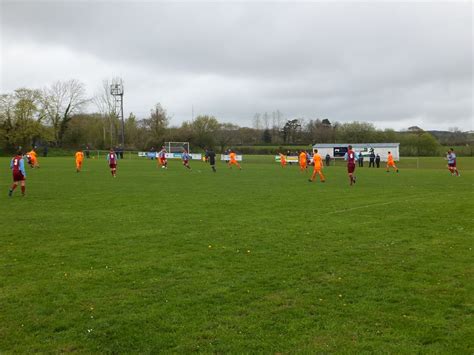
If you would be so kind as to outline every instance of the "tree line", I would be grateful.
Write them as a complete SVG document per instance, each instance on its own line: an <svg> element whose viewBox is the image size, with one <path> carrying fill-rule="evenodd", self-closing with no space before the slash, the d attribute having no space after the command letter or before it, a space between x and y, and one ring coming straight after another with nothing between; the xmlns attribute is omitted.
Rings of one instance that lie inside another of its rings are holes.
<svg viewBox="0 0 474 355"><path fill-rule="evenodd" d="M306 145L316 143L359 143L400 142L403 155L433 155L438 153L441 144L472 144L472 136L454 129L450 135L432 134L419 129L403 132L397 132L391 129L379 130L372 123L362 122L339 123L317 118L308 120L299 118L285 119L279 110L271 113L255 114L252 127L244 127L228 122L221 122L213 115L201 115L178 126L170 126L170 117L165 109L158 103L151 108L147 117L138 118L131 112L125 119L124 127L125 139L125 149L138 150L146 150L159 146L166 141L188 141L195 150L213 146L217 151L223 151L230 147L264 145L272 146L293 145ZM10 93L0 94L0 145L4 151L12 151L19 146L27 147L47 145L62 148L75 148L88 146L92 149L108 149L121 143L121 122L110 89L110 81L104 81L101 92L91 98L87 98L84 84L76 80L58 81L43 89L20 88ZM92 106L96 108L94 113L85 112L86 108Z"/></svg>

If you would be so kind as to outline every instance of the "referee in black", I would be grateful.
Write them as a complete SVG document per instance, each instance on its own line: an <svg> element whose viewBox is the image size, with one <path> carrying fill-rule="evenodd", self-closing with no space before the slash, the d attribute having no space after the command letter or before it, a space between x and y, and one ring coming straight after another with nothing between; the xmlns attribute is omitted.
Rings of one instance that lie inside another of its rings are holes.
<svg viewBox="0 0 474 355"><path fill-rule="evenodd" d="M373 149L371 149L370 154L369 167L371 167L375 168L375 160L376 156Z"/></svg>
<svg viewBox="0 0 474 355"><path fill-rule="evenodd" d="M216 173L215 162L215 157L216 155L212 148L208 148L210 149L206 150L206 157L209 162L210 165L214 173L215 171Z"/></svg>

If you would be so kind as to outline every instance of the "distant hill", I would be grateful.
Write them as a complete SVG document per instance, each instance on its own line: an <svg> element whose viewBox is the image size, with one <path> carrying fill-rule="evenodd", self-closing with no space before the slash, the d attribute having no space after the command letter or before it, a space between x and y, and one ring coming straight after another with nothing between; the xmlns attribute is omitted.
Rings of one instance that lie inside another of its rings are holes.
<svg viewBox="0 0 474 355"><path fill-rule="evenodd" d="M433 130L429 130L425 131L436 137L441 144L462 145L474 142L474 134L470 132L461 132L459 131L455 132L449 131Z"/></svg>

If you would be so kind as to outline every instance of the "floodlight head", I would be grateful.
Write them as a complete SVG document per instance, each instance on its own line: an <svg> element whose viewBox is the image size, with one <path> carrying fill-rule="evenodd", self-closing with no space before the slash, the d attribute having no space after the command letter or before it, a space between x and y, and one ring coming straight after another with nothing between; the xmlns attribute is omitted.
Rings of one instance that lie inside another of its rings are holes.
<svg viewBox="0 0 474 355"><path fill-rule="evenodd" d="M117 82L113 82L110 87L110 92L112 96L118 96L123 95L124 91L123 89L123 85L121 81Z"/></svg>

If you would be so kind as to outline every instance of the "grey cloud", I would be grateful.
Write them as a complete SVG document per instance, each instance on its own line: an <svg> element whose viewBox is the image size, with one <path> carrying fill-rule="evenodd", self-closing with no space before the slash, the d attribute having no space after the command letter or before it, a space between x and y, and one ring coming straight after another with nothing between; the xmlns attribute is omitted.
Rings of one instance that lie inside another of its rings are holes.
<svg viewBox="0 0 474 355"><path fill-rule="evenodd" d="M203 110L218 114L222 119L248 123L254 112L279 109L288 116L327 117L337 120L370 120L396 126L403 120L413 120L413 124L421 123L432 128L456 125L472 130L472 13L470 3L297 3L161 3L7 2L2 3L2 36L8 42L41 44L44 48L62 46L79 56L90 55L102 63L119 61L133 101L130 107L150 107L154 103L148 88L160 82L156 100L167 98L169 110L180 120L189 118L189 106L194 102ZM208 87L195 89L190 87L194 82ZM54 72L54 67L42 69ZM22 70L13 66L9 70ZM83 75L88 75L85 67Z"/></svg>

